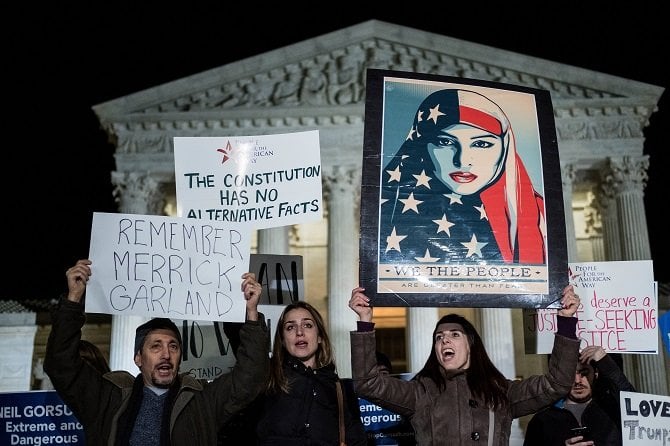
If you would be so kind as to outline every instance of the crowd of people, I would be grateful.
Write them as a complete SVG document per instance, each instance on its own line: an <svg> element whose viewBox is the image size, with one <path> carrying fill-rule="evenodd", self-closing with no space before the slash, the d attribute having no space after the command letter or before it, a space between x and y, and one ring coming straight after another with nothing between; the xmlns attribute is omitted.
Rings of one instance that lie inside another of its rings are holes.
<svg viewBox="0 0 670 446"><path fill-rule="evenodd" d="M474 325L463 316L453 313L443 316L434 327L431 352L422 369L410 380L399 379L389 373L390 363L377 349L371 301L360 286L353 289L347 306L358 315L357 328L350 333L352 378L347 384L338 375L333 351L324 320L316 308L304 301L291 302L281 313L270 352L270 335L263 314L257 310L262 290L253 273L242 274L241 298L246 300L246 321L227 332L235 341L236 362L231 371L211 380L199 380L179 371L183 346L179 328L168 318L154 318L136 328L134 361L139 371L136 377L126 371L110 371L104 357L81 338L86 316L84 305L86 285L91 275L91 261L83 259L66 271L68 291L54 308L44 368L59 395L83 425L87 444L162 446L243 444L260 445L335 445L364 446L374 443L364 429L358 404L358 396L402 416L412 425L414 445L454 444L509 445L512 420L535 413L528 426L525 445L621 445L618 392L635 390L613 358L597 345L581 349L576 333L579 298L570 284L563 289L552 351L546 373L517 380L508 379L494 366Z"/></svg>

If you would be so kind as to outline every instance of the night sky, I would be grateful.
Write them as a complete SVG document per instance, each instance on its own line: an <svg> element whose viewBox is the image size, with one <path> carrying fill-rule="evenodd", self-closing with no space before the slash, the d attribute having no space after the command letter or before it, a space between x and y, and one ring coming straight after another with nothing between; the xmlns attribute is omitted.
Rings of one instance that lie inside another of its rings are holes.
<svg viewBox="0 0 670 446"><path fill-rule="evenodd" d="M256 3L232 7L229 2L204 3L154 12L143 3L114 2L103 9L62 8L56 10L36 9L7 15L6 20L13 23L12 32L5 30L5 116L10 116L5 138L3 188L5 206L3 236L6 251L4 285L0 300L51 299L66 289L64 271L79 258L87 258L92 212L116 212L109 172L114 169L113 148L107 142L90 107L100 103L372 19L376 19L664 87L670 86L666 65L670 35L667 25L662 23L661 1L651 10L615 13L611 4L605 3L606 11L590 11L581 3L559 2L561 10L544 16L534 11L488 11L482 6L470 9L443 5L440 9L417 11L406 7L399 13L361 14L349 8L326 3L277 16L274 7L262 14L272 18L256 18L263 5ZM670 127L667 92L646 133L645 153L651 154L650 176L645 194L656 280L668 283L670 274L660 248L669 246L661 211L662 166L667 165L670 148L663 137ZM248 14L241 14L239 8L248 8ZM306 22L304 16L318 18Z"/></svg>

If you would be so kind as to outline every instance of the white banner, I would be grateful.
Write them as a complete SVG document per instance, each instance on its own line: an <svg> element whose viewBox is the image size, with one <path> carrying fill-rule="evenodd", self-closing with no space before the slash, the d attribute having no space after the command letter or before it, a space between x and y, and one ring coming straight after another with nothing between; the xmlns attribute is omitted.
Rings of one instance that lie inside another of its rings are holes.
<svg viewBox="0 0 670 446"><path fill-rule="evenodd" d="M606 352L645 354L658 354L658 310L657 285L653 279L653 263L649 260L642 261L621 261L569 263L569 280L582 301L576 316L578 316L577 334L583 345L600 345ZM556 308L524 310L524 330L526 353L546 354L551 352L556 325Z"/></svg>
<svg viewBox="0 0 670 446"><path fill-rule="evenodd" d="M226 222L246 223L257 229L277 227L320 220L323 215L322 181L318 130L294 133L258 136L210 137L174 137L174 144L177 214L184 217Z"/></svg>
<svg viewBox="0 0 670 446"><path fill-rule="evenodd" d="M670 444L670 397L657 395L633 392L620 392L620 404L622 428L622 446L666 446Z"/></svg>
<svg viewBox="0 0 670 446"><path fill-rule="evenodd" d="M91 235L89 258L92 262L92 275L87 287L85 307L87 312L210 321L244 321L246 305L241 289L242 275L249 269L251 230L250 226L183 218L134 214L94 213Z"/></svg>

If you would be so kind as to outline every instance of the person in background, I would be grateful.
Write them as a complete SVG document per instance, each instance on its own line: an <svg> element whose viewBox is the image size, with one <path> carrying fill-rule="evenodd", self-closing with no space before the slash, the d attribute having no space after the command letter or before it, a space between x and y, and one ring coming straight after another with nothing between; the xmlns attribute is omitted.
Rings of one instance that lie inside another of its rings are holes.
<svg viewBox="0 0 670 446"><path fill-rule="evenodd" d="M380 372L375 355L375 336L372 307L363 287L357 287L352 290L349 306L359 317L357 331L351 332L351 351L354 388L359 395L394 412L409 418L414 430L417 444L426 445L446 444L457 445L473 444L508 445L513 419L534 413L569 392L577 365L580 341L576 336L576 312L580 302L572 286L568 285L563 290L557 318L557 328L548 373L519 380L511 380L504 377L491 361L475 328L468 320L457 314L444 315L437 323L431 340L433 348L423 368L409 381L404 381Z"/></svg>
<svg viewBox="0 0 670 446"><path fill-rule="evenodd" d="M102 373L110 372L110 368L106 359L98 347L94 344L88 341L81 339L79 342L79 352L81 357ZM39 357L33 369L33 373L36 379L41 381L39 388L42 390L53 390L53 386L48 376L43 369L43 364L44 360Z"/></svg>
<svg viewBox="0 0 670 446"><path fill-rule="evenodd" d="M552 405L536 413L531 419L526 430L524 446L561 446L570 445L585 446L589 445L606 446L618 446L622 444L622 439L619 395L620 391L636 391L614 359L599 346L588 346L579 354L579 362L569 394ZM572 430L581 427L586 429L577 436L578 431Z"/></svg>
<svg viewBox="0 0 670 446"><path fill-rule="evenodd" d="M392 364L390 360L387 355L380 351L376 351L376 357L380 372L383 373L393 374Z"/></svg>
<svg viewBox="0 0 670 446"><path fill-rule="evenodd" d="M339 446L338 400L335 386L340 380L337 374L331 345L322 316L312 305L303 301L297 301L286 306L279 318L273 344L270 377L267 389L261 398L261 411L256 430L259 445L292 445ZM360 417L357 397L343 386L343 410L346 442L346 446L366 446L367 439Z"/></svg>
<svg viewBox="0 0 670 446"><path fill-rule="evenodd" d="M375 421L369 421L369 424L365 424L368 437L368 446L413 446L417 444L414 438L414 432L410 422L403 416L398 420L398 415L381 407L381 411L375 410L374 415L378 419ZM392 363L386 354L380 351L376 351L376 358L379 370L379 373L393 375L393 370ZM361 404L367 404L366 399L360 399ZM397 374L395 378L402 379ZM352 384L353 380L346 380Z"/></svg>
<svg viewBox="0 0 670 446"><path fill-rule="evenodd" d="M154 318L139 326L136 331L134 360L140 372L136 377L125 371L112 371L104 374L92 367L88 367L79 352L81 331L86 319L83 301L87 283L91 275L91 261L83 258L66 271L68 293L59 302L52 314L52 329L48 338L44 368L59 395L83 425L87 444L112 446L127 445L157 446L180 445L198 446L216 444L217 432L232 415L250 403L262 390L267 382L269 361L267 349L269 342L269 332L262 314L256 310L262 289L251 272L243 274L242 289L246 303L246 321L241 331L241 344L237 352L237 363L230 373L222 375L211 381L194 379L187 373L179 373L182 355L182 339L178 327L168 318Z"/></svg>
<svg viewBox="0 0 670 446"><path fill-rule="evenodd" d="M79 353L82 359L83 359L103 374L111 371L107 359L96 345L86 340L82 339L79 342Z"/></svg>

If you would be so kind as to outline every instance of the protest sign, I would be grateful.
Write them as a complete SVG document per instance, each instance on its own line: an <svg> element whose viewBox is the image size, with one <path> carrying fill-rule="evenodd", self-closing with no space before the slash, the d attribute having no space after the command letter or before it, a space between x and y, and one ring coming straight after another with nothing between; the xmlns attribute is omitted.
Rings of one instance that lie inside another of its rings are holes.
<svg viewBox="0 0 670 446"><path fill-rule="evenodd" d="M251 229L248 225L160 216L107 213L94 213L89 257L92 261L92 275L87 285L86 312L119 315L133 315L214 321L245 321L245 300L240 298L242 274L248 271L250 251Z"/></svg>
<svg viewBox="0 0 670 446"><path fill-rule="evenodd" d="M257 279L263 288L260 303L270 305L274 304L282 306L291 302L300 300L304 300L304 282L303 275L302 256L294 255L252 254L251 253L249 271L255 273Z"/></svg>
<svg viewBox="0 0 670 446"><path fill-rule="evenodd" d="M589 262L569 264L569 279L581 301L578 316L577 334L583 345L599 345L608 352L644 354L658 354L658 303L656 286L653 280L653 265L651 260L637 261ZM524 310L525 353L551 353L556 325L557 308Z"/></svg>
<svg viewBox="0 0 670 446"><path fill-rule="evenodd" d="M181 330L184 343L180 372L186 372L197 379L203 379L212 380L223 374L230 372L236 362L235 351L235 343L240 341L231 338L236 336L240 326L234 327L226 327L225 323L214 321L191 321L174 319L174 321ZM277 328L276 323L286 305L258 305L258 311L264 315L266 323L270 331L270 343L268 347L268 355L271 350L271 344Z"/></svg>
<svg viewBox="0 0 670 446"><path fill-rule="evenodd" d="M662 336L661 337L664 346L665 344L666 353L670 356L670 312L667 312L659 317L659 325Z"/></svg>
<svg viewBox="0 0 670 446"><path fill-rule="evenodd" d="M85 440L83 428L68 406L61 399L56 391L28 391L30 392L0 393L0 444L5 446L16 445L49 445L53 444L64 445L85 445Z"/></svg>
<svg viewBox="0 0 670 446"><path fill-rule="evenodd" d="M665 446L670 444L670 397L657 395L633 392L620 392L620 405L622 429L622 446Z"/></svg>
<svg viewBox="0 0 670 446"><path fill-rule="evenodd" d="M415 433L409 419L382 407L364 398L358 397L361 422L363 423L364 429L368 438L368 445L383 446L411 446L416 445ZM406 373L405 374L393 375L399 379L410 380L415 374ZM344 382L352 380L343 379Z"/></svg>
<svg viewBox="0 0 670 446"><path fill-rule="evenodd" d="M257 229L277 227L319 220L323 214L322 183L319 138L318 130L285 134L223 137L174 137L174 150L177 208L177 214L182 217L249 224Z"/></svg>
<svg viewBox="0 0 670 446"><path fill-rule="evenodd" d="M218 322L174 320L181 327L184 346L180 371L187 372L197 379L213 379L231 370L236 361L234 352L240 324L231 325ZM255 273L258 280L264 288L258 311L264 315L267 324L270 329L270 344L274 338L279 317L287 304L300 300L303 295L303 280L302 257L293 255L251 254L249 271ZM267 350L271 351L271 343Z"/></svg>
<svg viewBox="0 0 670 446"><path fill-rule="evenodd" d="M368 69L366 80L366 107L361 195L359 284L366 289L375 306L521 308L547 307L554 293L560 293L567 264L561 174L551 97L548 91L503 83L403 71ZM480 134L457 137L451 128L456 124L487 132L485 138ZM466 156L466 147L474 152Z"/></svg>

